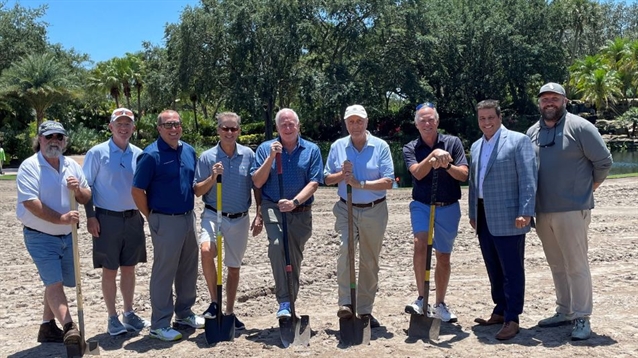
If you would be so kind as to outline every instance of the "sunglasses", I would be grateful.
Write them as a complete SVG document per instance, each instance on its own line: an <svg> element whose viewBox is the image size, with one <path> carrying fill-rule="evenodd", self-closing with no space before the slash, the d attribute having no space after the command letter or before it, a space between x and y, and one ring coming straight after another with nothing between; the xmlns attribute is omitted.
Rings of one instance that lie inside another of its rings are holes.
<svg viewBox="0 0 638 358"><path fill-rule="evenodd" d="M118 116L133 116L133 112L129 110L121 110L113 112L113 115Z"/></svg>
<svg viewBox="0 0 638 358"><path fill-rule="evenodd" d="M556 128L553 128L553 136L551 142L550 142L546 144L540 144L540 136L541 128L539 128L537 135L536 145L540 148L546 148L555 145L556 132Z"/></svg>
<svg viewBox="0 0 638 358"><path fill-rule="evenodd" d="M166 129L176 128L180 128L181 127L181 123L179 122L168 122L158 125Z"/></svg>
<svg viewBox="0 0 638 358"><path fill-rule="evenodd" d="M431 102L425 102L416 106L416 111L418 111L424 107L434 109L436 108L435 104Z"/></svg>
<svg viewBox="0 0 638 358"><path fill-rule="evenodd" d="M239 129L239 127L234 127L220 126L219 129L224 132L230 132L234 133L238 131Z"/></svg>
<svg viewBox="0 0 638 358"><path fill-rule="evenodd" d="M43 137L47 140L52 140L50 139L54 138L59 141L62 141L64 139L64 135L59 133L55 134L52 134L46 135Z"/></svg>

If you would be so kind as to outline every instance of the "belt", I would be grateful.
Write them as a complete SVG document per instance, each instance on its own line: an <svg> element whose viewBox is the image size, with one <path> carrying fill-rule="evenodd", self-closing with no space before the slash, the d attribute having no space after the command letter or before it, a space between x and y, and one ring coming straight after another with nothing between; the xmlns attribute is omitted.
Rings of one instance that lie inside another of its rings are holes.
<svg viewBox="0 0 638 358"><path fill-rule="evenodd" d="M70 233L69 234L65 234L55 235L46 233L26 226L24 226L24 229L34 232L50 236L59 238L63 238L69 235Z"/></svg>
<svg viewBox="0 0 638 358"><path fill-rule="evenodd" d="M243 217L248 215L248 211L244 211L246 212L232 213L228 213L224 212L223 211L221 215L230 219L234 219ZM205 208L210 210L216 213L217 211L213 206L206 204L205 203Z"/></svg>
<svg viewBox="0 0 638 358"><path fill-rule="evenodd" d="M117 211L113 211L97 207L95 209L96 213L99 213L105 215L116 217L124 218L128 218L136 216L139 212L138 210L133 209L119 212Z"/></svg>
<svg viewBox="0 0 638 358"><path fill-rule="evenodd" d="M184 216L189 214L192 213L192 210L189 210L185 212L173 213L167 213L151 209L151 213L156 214L171 216Z"/></svg>
<svg viewBox="0 0 638 358"><path fill-rule="evenodd" d="M434 205L436 207L443 207L451 205L457 203L455 202L436 202L432 204L429 205Z"/></svg>
<svg viewBox="0 0 638 358"><path fill-rule="evenodd" d="M372 202L364 204L359 204L353 203L352 205L353 207L362 208L369 208L379 204L386 200L386 197L382 197L382 198L376 200ZM340 199L341 201L347 204L347 202L345 199L341 198Z"/></svg>
<svg viewBox="0 0 638 358"><path fill-rule="evenodd" d="M302 206L298 206L294 209L290 212L292 213L295 213L311 211L312 205L306 205Z"/></svg>

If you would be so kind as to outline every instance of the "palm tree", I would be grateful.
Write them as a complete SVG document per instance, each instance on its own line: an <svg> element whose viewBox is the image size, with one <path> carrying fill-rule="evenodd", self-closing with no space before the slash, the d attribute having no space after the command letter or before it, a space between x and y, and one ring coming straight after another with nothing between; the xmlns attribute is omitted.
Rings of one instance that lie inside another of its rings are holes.
<svg viewBox="0 0 638 358"><path fill-rule="evenodd" d="M602 113L603 108L609 108L610 103L612 104L616 102L618 96L622 96L621 82L618 76L618 72L606 66L604 66L595 70L588 76L584 78L580 85L579 89L582 94L583 100L589 101L595 104L596 108L599 113Z"/></svg>
<svg viewBox="0 0 638 358"><path fill-rule="evenodd" d="M89 81L91 86L99 90L104 90L113 98L116 103L116 107L120 107L119 100L121 94L120 87L121 84L112 62L112 61L99 62L96 67L92 71Z"/></svg>
<svg viewBox="0 0 638 358"><path fill-rule="evenodd" d="M58 61L56 57L49 53L26 55L5 71L0 78L0 94L20 101L32 107L36 115L37 127L41 124L44 119L46 109L57 102L74 97L77 93L77 84L70 68L66 67L62 61Z"/></svg>

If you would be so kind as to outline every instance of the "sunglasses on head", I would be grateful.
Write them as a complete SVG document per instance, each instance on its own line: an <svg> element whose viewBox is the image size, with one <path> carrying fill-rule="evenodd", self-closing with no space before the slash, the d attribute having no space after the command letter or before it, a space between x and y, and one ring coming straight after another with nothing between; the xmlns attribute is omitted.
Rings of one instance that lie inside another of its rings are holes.
<svg viewBox="0 0 638 358"><path fill-rule="evenodd" d="M47 140L51 140L53 138L57 139L58 141L62 141L64 139L64 135L59 133L55 134L52 134L46 135L43 137Z"/></svg>
<svg viewBox="0 0 638 358"><path fill-rule="evenodd" d="M222 131L235 133L236 132L239 130L239 127L233 127L221 126L218 128Z"/></svg>
<svg viewBox="0 0 638 358"><path fill-rule="evenodd" d="M429 108L435 109L436 108L434 103L430 102L425 102L416 106L416 111L418 111L424 107Z"/></svg>
<svg viewBox="0 0 638 358"><path fill-rule="evenodd" d="M118 116L133 116L133 115L132 111L128 110L118 110L113 113L113 115Z"/></svg>
<svg viewBox="0 0 638 358"><path fill-rule="evenodd" d="M160 124L160 126L166 129L176 128L180 128L181 127L181 123L179 122L168 122Z"/></svg>

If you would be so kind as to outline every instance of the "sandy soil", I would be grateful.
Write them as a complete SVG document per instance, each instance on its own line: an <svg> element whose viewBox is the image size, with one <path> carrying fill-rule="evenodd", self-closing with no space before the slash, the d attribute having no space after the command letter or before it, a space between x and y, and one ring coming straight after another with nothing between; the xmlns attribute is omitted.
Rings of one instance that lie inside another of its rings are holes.
<svg viewBox="0 0 638 358"><path fill-rule="evenodd" d="M336 256L338 245L331 208L336 198L335 189L323 188L318 191L314 211L314 233L306 248L302 271L302 286L297 306L301 313L310 315L312 334L309 347L292 347L286 350L280 345L272 277L266 251L266 239L263 233L251 239L243 264L236 312L249 329L238 334L233 342L223 342L212 348L206 345L203 330L185 331L185 338L179 342L167 343L147 338L148 331L115 337L106 334L106 312L102 302L99 271L92 268L90 237L83 226L80 230L80 249L87 338L99 340L102 356L113 357L151 356L164 357L226 356L230 357L333 356L364 357L379 356L412 357L420 356L485 357L505 354L525 357L570 356L623 357L638 356L638 275L636 271L638 260L638 178L608 180L596 193L597 205L590 230L590 257L594 286L595 311L592 318L593 336L589 341L569 342L570 326L541 329L535 323L540 319L553 314L555 297L550 273L536 233L528 234L526 248L526 268L527 278L525 311L521 317L521 334L505 344L493 338L499 327L478 327L472 322L476 316L486 317L491 311L489 285L477 242L468 223L465 190L462 205L464 215L453 255L453 272L446 301L459 317L458 324L442 324L440 340L433 342L414 341L407 338L409 318L403 311L404 305L414 299L416 287L412 271L412 245L408 209L411 194L408 189L393 190L389 195L390 218L381 259L380 285L374 312L383 327L373 330L371 345L346 348L339 346L339 327L336 315ZM35 268L24 246L20 223L15 219L16 189L14 181L0 181L1 240L6 244L1 252L0 321L0 356L23 357L53 357L66 355L62 344L37 344L36 337L41 317L43 289ZM151 314L148 291L151 262L139 266L135 306L141 315L149 318ZM198 313L207 307L208 295L201 274L198 283L198 299L194 307ZM75 290L68 289L73 314L76 318ZM153 253L147 230L148 253Z"/></svg>

